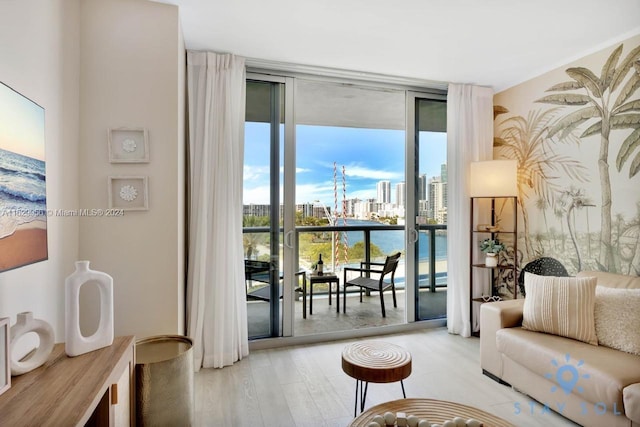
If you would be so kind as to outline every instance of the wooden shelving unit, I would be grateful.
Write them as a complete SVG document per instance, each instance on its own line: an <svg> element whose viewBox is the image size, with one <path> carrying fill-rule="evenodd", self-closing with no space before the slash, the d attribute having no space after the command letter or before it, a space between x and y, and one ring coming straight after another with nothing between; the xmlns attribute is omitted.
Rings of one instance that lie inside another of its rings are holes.
<svg viewBox="0 0 640 427"><path fill-rule="evenodd" d="M479 336L479 331L473 331L473 322L475 310L480 304L486 302L480 297L474 296L478 284L474 282L474 276L478 269L488 270L491 287L491 296L499 296L499 286L502 284L496 283L503 275L499 272L506 270L512 270L513 277L517 278L517 253L517 196L507 197L471 197L470 222L470 249L469 260L471 266L469 283L470 291L470 319L472 323L472 335ZM513 254L513 262L505 263L507 255L499 254L498 266L494 267L487 266L483 261L485 255L480 251L479 243L486 238L497 239L504 243L510 244L509 252ZM480 216L489 219L485 224L489 226L490 230L478 230ZM511 204L513 209L506 213L502 208L500 212L496 211L500 202L503 206ZM513 299L517 298L517 285L514 280L513 293Z"/></svg>

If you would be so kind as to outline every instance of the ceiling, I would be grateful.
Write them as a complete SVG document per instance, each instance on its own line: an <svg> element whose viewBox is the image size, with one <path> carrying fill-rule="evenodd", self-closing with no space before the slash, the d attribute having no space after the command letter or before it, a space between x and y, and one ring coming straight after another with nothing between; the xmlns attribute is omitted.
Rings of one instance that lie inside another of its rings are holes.
<svg viewBox="0 0 640 427"><path fill-rule="evenodd" d="M640 33L640 0L480 0L165 0L156 1L178 5L187 49L229 52L252 59L371 73L437 82L471 83L491 87L497 92Z"/></svg>

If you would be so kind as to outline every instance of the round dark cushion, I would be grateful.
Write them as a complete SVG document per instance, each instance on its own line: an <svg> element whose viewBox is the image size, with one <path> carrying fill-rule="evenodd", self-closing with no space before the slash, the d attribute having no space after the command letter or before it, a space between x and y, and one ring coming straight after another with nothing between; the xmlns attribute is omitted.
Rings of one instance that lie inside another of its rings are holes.
<svg viewBox="0 0 640 427"><path fill-rule="evenodd" d="M520 273L518 283L522 295L525 296L524 280L525 274L523 273L527 272L542 276L568 277L569 275L565 267L556 259L549 257L541 257L527 263Z"/></svg>

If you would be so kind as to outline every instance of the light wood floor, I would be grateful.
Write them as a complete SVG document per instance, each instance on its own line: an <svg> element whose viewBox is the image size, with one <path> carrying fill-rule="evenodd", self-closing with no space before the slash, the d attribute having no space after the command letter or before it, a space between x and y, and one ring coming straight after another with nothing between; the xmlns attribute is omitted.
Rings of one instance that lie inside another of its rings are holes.
<svg viewBox="0 0 640 427"><path fill-rule="evenodd" d="M246 358L232 366L221 369L203 369L195 375L196 395L196 420L198 426L285 426L346 426L353 419L355 380L344 374L341 368L341 352L345 345L353 340L254 351ZM482 375L479 363L479 339L465 338L448 334L445 328L438 328L393 335L380 336L374 339L393 343L408 349L412 355L412 374L404 381L407 397L421 397L452 401L474 406L499 416L518 426L576 426L556 413L543 413L541 404L536 403L532 414L529 398ZM385 384L369 384L367 407L387 401L402 398L400 383ZM519 403L523 411L516 415L515 403Z"/></svg>

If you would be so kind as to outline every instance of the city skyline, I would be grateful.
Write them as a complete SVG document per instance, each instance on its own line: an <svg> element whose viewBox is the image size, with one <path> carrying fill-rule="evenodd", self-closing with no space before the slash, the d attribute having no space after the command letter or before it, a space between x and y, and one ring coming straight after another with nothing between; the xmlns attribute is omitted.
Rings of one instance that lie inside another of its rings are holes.
<svg viewBox="0 0 640 427"><path fill-rule="evenodd" d="M339 211L343 197L342 166L346 173L346 199L377 199L377 182L389 180L391 203L397 203L396 186L405 181L405 133L401 130L390 130L298 125L296 129L296 204L304 204L318 200L328 207L334 207L335 202L334 183L334 161L336 165L336 188ZM243 204L269 204L269 143L270 133L268 124L247 122L245 128L245 159ZM420 174L430 177L440 176L442 164L446 164L446 133L420 132L421 151L419 156ZM283 156L280 152L280 163L283 164Z"/></svg>

